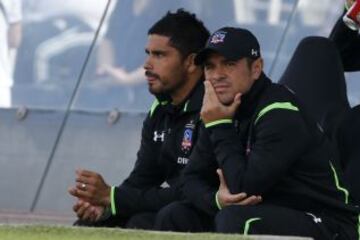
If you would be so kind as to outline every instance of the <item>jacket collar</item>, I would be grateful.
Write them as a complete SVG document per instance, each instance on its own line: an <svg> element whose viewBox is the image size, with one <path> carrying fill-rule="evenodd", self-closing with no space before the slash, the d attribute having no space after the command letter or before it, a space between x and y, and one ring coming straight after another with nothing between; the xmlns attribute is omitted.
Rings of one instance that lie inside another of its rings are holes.
<svg viewBox="0 0 360 240"><path fill-rule="evenodd" d="M241 100L241 104L236 113L235 116L238 119L251 116L253 115L256 109L259 100L261 95L264 91L265 89L271 85L271 80L263 73L262 73L259 78L255 81L253 85L250 89L249 92L243 95Z"/></svg>

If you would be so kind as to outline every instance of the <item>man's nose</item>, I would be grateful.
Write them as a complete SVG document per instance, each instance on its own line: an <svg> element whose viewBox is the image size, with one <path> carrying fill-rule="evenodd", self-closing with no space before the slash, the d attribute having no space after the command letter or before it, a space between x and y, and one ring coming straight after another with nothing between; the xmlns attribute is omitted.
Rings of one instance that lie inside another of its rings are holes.
<svg viewBox="0 0 360 240"><path fill-rule="evenodd" d="M147 56L144 62L143 68L146 70L148 70L152 69L151 58L150 56Z"/></svg>

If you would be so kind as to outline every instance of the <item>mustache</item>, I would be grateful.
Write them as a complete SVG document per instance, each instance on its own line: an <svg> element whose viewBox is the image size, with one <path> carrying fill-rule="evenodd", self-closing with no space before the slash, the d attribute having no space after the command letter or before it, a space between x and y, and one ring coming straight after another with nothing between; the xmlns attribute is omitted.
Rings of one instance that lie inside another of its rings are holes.
<svg viewBox="0 0 360 240"><path fill-rule="evenodd" d="M156 74L152 72L147 70L146 72L145 70L145 76L148 77L153 77L159 79L160 78L159 75Z"/></svg>

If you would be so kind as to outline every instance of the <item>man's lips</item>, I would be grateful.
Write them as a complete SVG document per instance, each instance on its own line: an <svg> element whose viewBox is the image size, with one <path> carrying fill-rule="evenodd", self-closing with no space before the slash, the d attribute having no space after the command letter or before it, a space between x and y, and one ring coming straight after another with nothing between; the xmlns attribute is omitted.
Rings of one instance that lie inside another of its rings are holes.
<svg viewBox="0 0 360 240"><path fill-rule="evenodd" d="M159 78L160 77L156 74L149 71L146 71L145 74L146 78L148 82L153 82L158 80Z"/></svg>
<svg viewBox="0 0 360 240"><path fill-rule="evenodd" d="M226 91L230 86L227 84L214 84L213 87L215 91L215 92L220 93Z"/></svg>

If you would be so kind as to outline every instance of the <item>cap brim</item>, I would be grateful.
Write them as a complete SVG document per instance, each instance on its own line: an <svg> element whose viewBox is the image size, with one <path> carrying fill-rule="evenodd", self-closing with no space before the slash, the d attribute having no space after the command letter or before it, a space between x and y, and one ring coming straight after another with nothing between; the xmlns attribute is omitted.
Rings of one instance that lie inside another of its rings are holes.
<svg viewBox="0 0 360 240"><path fill-rule="evenodd" d="M240 55L238 56L233 54L233 52L226 51L225 49L221 48L217 48L207 47L200 51L195 58L194 61L196 65L203 65L206 60L211 53L217 53L225 57L226 59L236 61L244 57L245 56Z"/></svg>

